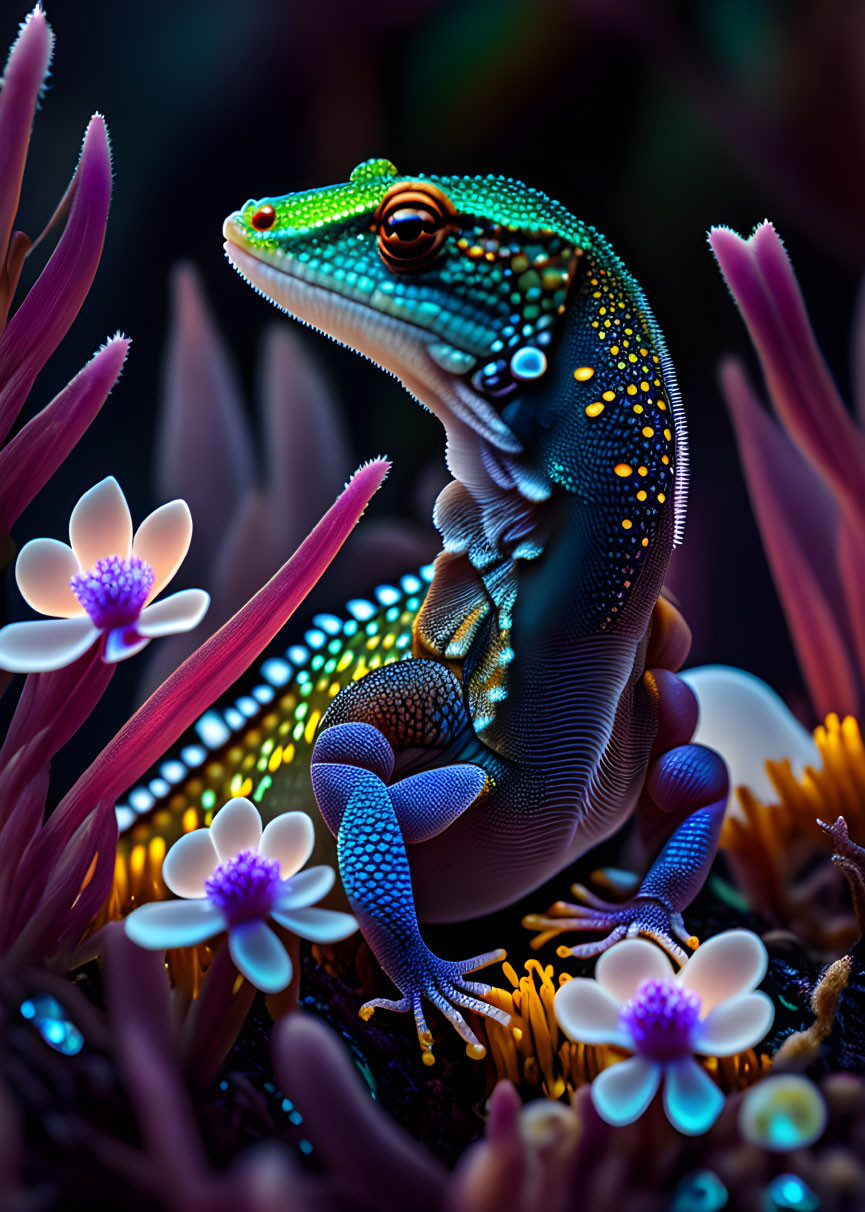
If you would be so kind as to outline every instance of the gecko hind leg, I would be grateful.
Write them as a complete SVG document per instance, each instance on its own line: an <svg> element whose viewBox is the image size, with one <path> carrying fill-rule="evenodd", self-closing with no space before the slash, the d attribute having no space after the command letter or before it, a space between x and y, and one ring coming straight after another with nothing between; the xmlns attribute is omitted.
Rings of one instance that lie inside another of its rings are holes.
<svg viewBox="0 0 865 1212"><path fill-rule="evenodd" d="M365 1020L378 1008L413 1013L424 1064L433 1064L432 1038L420 1007L424 997L439 1009L466 1043L468 1056L478 1060L486 1051L457 1008L472 1010L507 1026L509 1014L481 1000L490 986L464 980L465 974L506 957L500 949L459 961L443 960L430 951L421 937L416 915L405 838L431 836L472 803L485 781L484 771L473 765L448 766L411 777L389 787L385 781L393 770L393 752L387 739L371 724L355 721L323 730L314 750L311 770L314 790L324 819L337 837L340 870L350 905L379 963L403 995L398 999L373 999L360 1008Z"/></svg>
<svg viewBox="0 0 865 1212"><path fill-rule="evenodd" d="M674 820L681 820L659 853L634 897L622 904L607 907L571 905L567 916L549 915L524 921L531 928L542 930L542 942L566 930L607 932L605 937L597 941L558 949L559 956L584 958L602 953L622 937L646 936L656 942L680 965L688 957L680 943L695 947L696 941L688 933L681 915L699 891L707 875L716 850L730 783L724 761L717 753L699 744L680 745L657 758L648 771L646 793L655 806Z"/></svg>

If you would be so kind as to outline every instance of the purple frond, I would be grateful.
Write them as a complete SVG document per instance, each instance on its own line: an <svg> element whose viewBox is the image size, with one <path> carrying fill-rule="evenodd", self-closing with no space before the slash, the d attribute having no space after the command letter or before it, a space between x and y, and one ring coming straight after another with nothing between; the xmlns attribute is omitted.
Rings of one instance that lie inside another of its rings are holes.
<svg viewBox="0 0 865 1212"><path fill-rule="evenodd" d="M69 205L64 230L48 263L0 337L0 441L8 434L39 372L60 342L75 318L93 280L102 250L111 190L111 167L106 128L102 117L94 116L88 126L78 164L67 194Z"/></svg>
<svg viewBox="0 0 865 1212"><path fill-rule="evenodd" d="M842 596L835 560L840 509L823 480L756 399L739 361L730 358L721 367L721 383L736 435L740 457L762 540L810 694L819 715L832 711L857 712L861 705L851 654L848 625L843 615Z"/></svg>
<svg viewBox="0 0 865 1212"><path fill-rule="evenodd" d="M341 488L345 467L350 465L347 436L335 401L321 373L305 351L301 338L287 327L273 325L266 334L262 363L261 413L267 469L266 480L271 533L267 540L274 569L287 556Z"/></svg>
<svg viewBox="0 0 865 1212"><path fill-rule="evenodd" d="M195 534L185 570L194 581L204 582L214 553L218 552L232 517L254 483L254 463L250 434L236 371L204 298L198 274L192 265L183 262L174 269L171 285L173 316L165 365L155 461L155 486L164 499L185 498L195 519Z"/></svg>
<svg viewBox="0 0 865 1212"><path fill-rule="evenodd" d="M53 35L41 9L38 5L22 24L21 31L9 54L0 91L0 265L5 263L19 198L34 114L42 86L49 68L53 45Z"/></svg>
<svg viewBox="0 0 865 1212"><path fill-rule="evenodd" d="M359 1201L378 1207L410 1208L432 1212L443 1207L447 1175L431 1156L370 1099L341 1043L323 1023L299 1011L281 1020L273 1031L273 1065L281 1089L298 1107L303 1116L305 1131L325 1169L341 1178Z"/></svg>
<svg viewBox="0 0 865 1212"><path fill-rule="evenodd" d="M118 335L108 341L70 383L0 451L0 534L8 533L20 514L60 466L99 412L120 375L130 343L129 339Z"/></svg>
<svg viewBox="0 0 865 1212"><path fill-rule="evenodd" d="M203 1206L194 1196L211 1172L188 1092L179 1077L173 1028L169 986L162 955L141 950L126 937L120 922L107 928L104 954L108 1007L121 1068L143 1141L160 1171L153 1184L165 1193L174 1208Z"/></svg>
<svg viewBox="0 0 865 1212"><path fill-rule="evenodd" d="M747 241L728 229L716 228L710 232L710 243L722 273L738 305L758 353L774 409L797 445L852 510L863 517L861 486L865 477L865 439L853 423L818 347L789 258L771 223L762 223Z"/></svg>

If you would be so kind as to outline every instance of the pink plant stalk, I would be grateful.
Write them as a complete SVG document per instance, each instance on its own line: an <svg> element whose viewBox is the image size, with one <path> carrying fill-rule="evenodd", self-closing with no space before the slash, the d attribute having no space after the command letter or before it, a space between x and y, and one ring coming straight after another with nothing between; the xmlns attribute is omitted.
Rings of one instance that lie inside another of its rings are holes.
<svg viewBox="0 0 865 1212"><path fill-rule="evenodd" d="M108 895L113 877L117 830L114 808L118 796L147 771L211 703L228 689L275 636L322 575L357 522L391 465L381 458L364 465L293 556L245 606L176 670L132 717L67 793L43 827L41 823L47 777L37 759L38 745L45 746L44 730L52 727L52 717L28 705L26 725L14 732L18 748L8 754L9 766L27 765L28 784L43 794L31 794L12 804L5 824L6 840L22 856L14 868L4 864L5 883L0 890L3 962L11 967L55 953L62 941L73 947ZM43 678L59 678L70 671L61 671ZM51 683L42 694L56 694Z"/></svg>
<svg viewBox="0 0 865 1212"><path fill-rule="evenodd" d="M771 223L759 225L748 240L725 228L712 228L708 240L755 345L776 419L766 413L753 393L741 363L731 358L722 363L721 382L733 423L751 499L766 552L813 704L820 715L832 711L859 714L865 705L865 503L861 494L865 476L865 436L849 413L818 347L789 257Z"/></svg>
<svg viewBox="0 0 865 1212"><path fill-rule="evenodd" d="M26 401L36 377L71 326L89 290L101 256L111 192L111 162L105 120L97 113L88 124L78 164L65 194L46 229L34 243L21 231L13 231L35 109L50 62L54 38L39 4L25 21L9 56L0 93L0 443L7 439ZM20 514L63 461L99 411L119 375L130 342L119 335L108 342L58 396L15 435L0 453L0 545ZM43 270L7 323L9 310L27 254L54 227L61 229L57 245Z"/></svg>

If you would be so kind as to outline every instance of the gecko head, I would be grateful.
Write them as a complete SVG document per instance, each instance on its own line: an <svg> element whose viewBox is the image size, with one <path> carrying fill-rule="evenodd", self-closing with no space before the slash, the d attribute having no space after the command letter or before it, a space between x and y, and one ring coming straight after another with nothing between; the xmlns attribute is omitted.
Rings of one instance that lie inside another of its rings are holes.
<svg viewBox="0 0 865 1212"><path fill-rule="evenodd" d="M396 376L453 431L464 425L504 452L522 449L503 416L509 402L541 384L565 313L568 290L592 234L555 202L514 180L498 177L402 176L390 161L375 159L357 165L348 182L306 192L250 200L224 222L225 250L234 267L259 291L290 314L365 355Z"/></svg>

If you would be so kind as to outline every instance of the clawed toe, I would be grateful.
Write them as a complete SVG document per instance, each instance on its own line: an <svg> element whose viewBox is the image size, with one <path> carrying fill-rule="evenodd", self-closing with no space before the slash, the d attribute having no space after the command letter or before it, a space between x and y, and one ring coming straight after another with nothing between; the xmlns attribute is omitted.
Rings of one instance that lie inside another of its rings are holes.
<svg viewBox="0 0 865 1212"><path fill-rule="evenodd" d="M464 980L464 974L505 958L506 954L501 948L465 961L455 962L439 961L433 956L427 970L419 974L411 983L411 990L400 999L373 999L362 1006L359 1013L366 1022L378 1008L393 1010L400 1013L413 1012L424 1065L434 1065L433 1038L424 1017L421 1004L423 997L432 1003L447 1019L466 1044L466 1054L477 1061L486 1055L486 1049L459 1010L472 1012L488 1017L506 1028L511 1021L507 1012L482 999L492 990L490 986L481 982Z"/></svg>
<svg viewBox="0 0 865 1212"><path fill-rule="evenodd" d="M593 896L591 905L574 905L558 902L549 909L547 915L526 915L522 925L537 932L529 944L535 950L567 931L597 931L605 936L597 940L569 947L562 945L556 950L559 958L590 958L601 954L623 938L644 937L653 940L680 966L689 956L676 940L694 948L698 940L689 936L681 914L671 912L657 901L637 900L621 905L608 905Z"/></svg>

